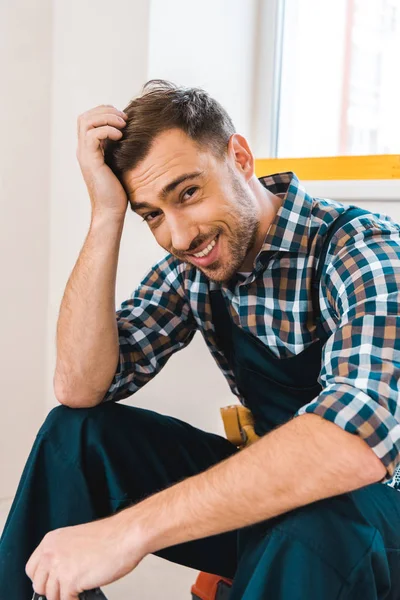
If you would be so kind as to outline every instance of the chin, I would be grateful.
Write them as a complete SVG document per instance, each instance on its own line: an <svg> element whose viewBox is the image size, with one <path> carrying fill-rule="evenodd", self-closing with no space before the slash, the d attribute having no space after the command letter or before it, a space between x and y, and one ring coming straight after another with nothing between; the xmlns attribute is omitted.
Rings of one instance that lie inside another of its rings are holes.
<svg viewBox="0 0 400 600"><path fill-rule="evenodd" d="M214 269L201 269L205 276L212 281L219 283L226 283L230 281L237 271L237 269L225 269L221 267Z"/></svg>

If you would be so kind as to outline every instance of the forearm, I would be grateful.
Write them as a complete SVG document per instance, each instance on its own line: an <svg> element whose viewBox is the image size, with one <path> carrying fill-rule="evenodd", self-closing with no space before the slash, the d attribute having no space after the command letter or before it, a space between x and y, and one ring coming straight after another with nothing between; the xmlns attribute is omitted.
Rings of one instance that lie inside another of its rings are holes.
<svg viewBox="0 0 400 600"><path fill-rule="evenodd" d="M102 395L107 389L116 371L119 355L118 334L115 315L115 287L120 243L123 227L123 219L113 219L107 216L92 218L90 229L76 264L67 284L61 305L57 327L57 360L54 378L55 393L60 402L78 406L92 405L100 401Z"/></svg>
<svg viewBox="0 0 400 600"><path fill-rule="evenodd" d="M385 468L362 439L315 415L302 415L275 430L250 447L196 476L185 480L117 514L118 521L127 529L127 547L136 545L138 537L142 540L147 554L169 546L243 527L272 517L323 498L341 494L380 480L385 474Z"/></svg>

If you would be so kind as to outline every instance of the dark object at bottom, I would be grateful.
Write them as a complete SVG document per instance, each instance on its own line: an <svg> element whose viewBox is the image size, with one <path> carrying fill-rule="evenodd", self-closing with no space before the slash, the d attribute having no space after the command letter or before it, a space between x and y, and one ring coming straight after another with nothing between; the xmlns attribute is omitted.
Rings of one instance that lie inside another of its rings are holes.
<svg viewBox="0 0 400 600"><path fill-rule="evenodd" d="M226 578L203 572L198 575L196 582L191 588L192 600L229 600L232 585L232 581Z"/></svg>
<svg viewBox="0 0 400 600"><path fill-rule="evenodd" d="M97 588L92 590L84 592L79 595L80 600L107 600L106 596L103 593L100 589L101 588ZM42 595L35 593L34 592L32 600L46 600L46 597Z"/></svg>

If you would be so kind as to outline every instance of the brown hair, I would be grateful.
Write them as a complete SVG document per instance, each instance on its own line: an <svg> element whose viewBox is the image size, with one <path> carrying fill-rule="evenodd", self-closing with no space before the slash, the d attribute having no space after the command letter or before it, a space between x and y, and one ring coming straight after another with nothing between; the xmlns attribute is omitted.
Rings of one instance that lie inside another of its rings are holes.
<svg viewBox="0 0 400 600"><path fill-rule="evenodd" d="M179 128L199 144L208 146L218 157L222 157L226 151L229 138L235 131L233 122L223 107L205 91L199 88L189 88L179 87L169 81L156 79L148 81L143 87L141 95L133 99L123 111L128 115L127 125L123 128L123 137L116 141L108 139L104 141L104 158L106 163L119 178L126 171L135 167L147 154L155 137L164 131L174 128Z"/></svg>

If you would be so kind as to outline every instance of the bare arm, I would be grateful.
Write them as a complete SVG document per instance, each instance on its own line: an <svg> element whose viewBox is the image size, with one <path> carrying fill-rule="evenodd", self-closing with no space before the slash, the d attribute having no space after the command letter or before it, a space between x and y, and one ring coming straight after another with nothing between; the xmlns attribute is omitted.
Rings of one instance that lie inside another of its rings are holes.
<svg viewBox="0 0 400 600"><path fill-rule="evenodd" d="M363 439L318 416L306 414L290 421L263 437L251 446L228 458L202 473L184 480L112 516L115 526L125 535L124 554L135 556L139 549L142 556L170 546L240 528L262 521L315 501L348 492L379 481L385 476L386 468Z"/></svg>
<svg viewBox="0 0 400 600"><path fill-rule="evenodd" d="M90 229L76 264L67 284L61 305L57 329L57 359L54 377L54 391L59 402L76 407L89 407L100 403L112 380L118 363L119 349L115 309L115 286L120 244L127 204L127 197L120 182L105 163L102 141L107 138L118 140L122 135L121 129L126 123L117 109L108 105L97 107L80 116L78 120L78 141L77 157L88 189L92 207L92 216Z"/></svg>
<svg viewBox="0 0 400 600"><path fill-rule="evenodd" d="M107 218L92 219L89 232L76 264L67 284L61 305L57 329L57 361L54 379L54 388L57 399L62 403L72 406L93 406L101 401L113 378L118 364L119 352L118 334L115 313L115 287L120 241L124 222Z"/></svg>

